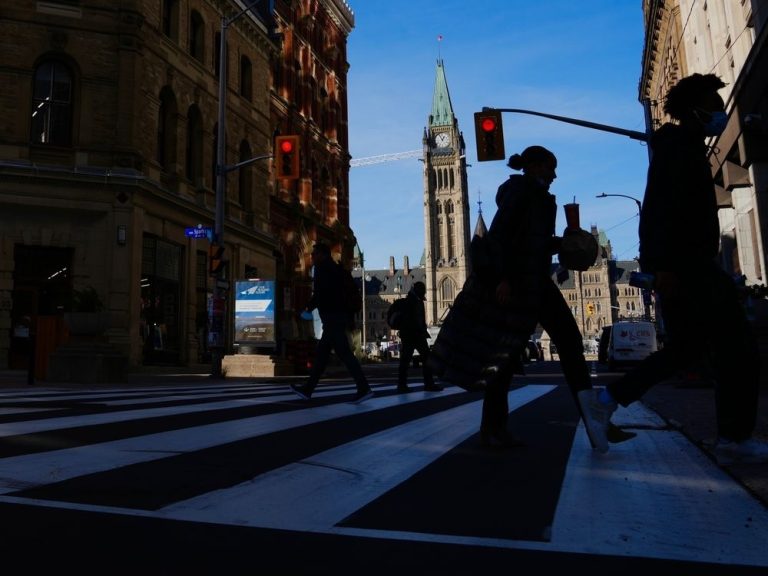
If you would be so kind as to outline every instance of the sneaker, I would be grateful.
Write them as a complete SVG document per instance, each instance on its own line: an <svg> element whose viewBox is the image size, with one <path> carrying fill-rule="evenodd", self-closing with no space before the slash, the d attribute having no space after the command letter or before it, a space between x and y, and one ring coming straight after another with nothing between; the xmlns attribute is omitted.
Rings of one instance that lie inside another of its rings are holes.
<svg viewBox="0 0 768 576"><path fill-rule="evenodd" d="M713 450L715 456L719 465L726 465L744 463L768 463L768 443L762 442L752 438L739 442L726 440L721 438L718 441Z"/></svg>
<svg viewBox="0 0 768 576"><path fill-rule="evenodd" d="M312 392L304 385L291 384L290 387L291 391L304 400L310 400Z"/></svg>
<svg viewBox="0 0 768 576"><path fill-rule="evenodd" d="M432 385L425 385L424 390L427 391L443 391L443 387L439 385L435 384L430 384Z"/></svg>
<svg viewBox="0 0 768 576"><path fill-rule="evenodd" d="M397 386L397 392L400 393L404 393L411 392L412 390L408 385L404 384Z"/></svg>
<svg viewBox="0 0 768 576"><path fill-rule="evenodd" d="M605 404L600 402L597 396L598 391L594 389L589 389L578 392L577 396L579 405L581 409L586 430L592 447L595 451L603 454L607 452L609 448L607 434L610 418L613 413L617 408L617 403Z"/></svg>
<svg viewBox="0 0 768 576"><path fill-rule="evenodd" d="M372 388L368 388L363 391L358 391L353 400L352 403L357 404L361 403L371 398L374 394Z"/></svg>

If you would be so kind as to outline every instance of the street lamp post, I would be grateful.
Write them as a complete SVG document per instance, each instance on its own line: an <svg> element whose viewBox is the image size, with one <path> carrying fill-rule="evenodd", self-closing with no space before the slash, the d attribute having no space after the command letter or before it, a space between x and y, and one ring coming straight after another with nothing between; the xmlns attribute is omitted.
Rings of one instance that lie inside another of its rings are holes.
<svg viewBox="0 0 768 576"><path fill-rule="evenodd" d="M642 204L640 200L631 196L620 194L609 194L603 193L595 196L597 198L614 197L620 197L627 198L632 200L636 203L638 211L638 216L642 215L641 214L642 208Z"/></svg>
<svg viewBox="0 0 768 576"><path fill-rule="evenodd" d="M227 178L227 173L258 159L268 158L272 155L261 156L231 167L226 167L226 109L227 63L226 38L228 27L259 4L258 0L244 8L232 17L222 15L219 48L219 73L217 151L216 176L215 217L212 244L223 247L224 215ZM213 292L213 304L211 308L211 333L214 337L209 340L212 364L212 377L222 377L222 363L225 350L226 328L224 320L226 316L226 301L227 285L223 278L216 276Z"/></svg>
<svg viewBox="0 0 768 576"><path fill-rule="evenodd" d="M597 198L614 197L623 197L632 200L636 203L639 217L641 216L642 204L640 200L631 196L619 194L609 194L603 193L595 196ZM650 293L646 294L647 290L644 287L642 296L644 309L644 320L650 321L651 317L650 310Z"/></svg>

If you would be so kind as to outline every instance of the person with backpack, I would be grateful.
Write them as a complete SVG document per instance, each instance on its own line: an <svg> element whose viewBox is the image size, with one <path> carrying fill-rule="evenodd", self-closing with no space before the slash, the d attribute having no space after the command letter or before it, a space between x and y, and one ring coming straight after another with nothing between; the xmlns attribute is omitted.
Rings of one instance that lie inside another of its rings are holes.
<svg viewBox="0 0 768 576"><path fill-rule="evenodd" d="M302 315L310 314L317 307L323 328L316 354L307 382L303 385L291 384L290 389L302 399L309 400L325 370L332 350L347 367L357 386L354 402L359 403L371 398L373 394L359 362L350 348L347 332L348 327L354 324L354 315L349 304L346 300L345 275L349 273L338 263L333 260L329 246L316 242L311 253L314 268L313 275L313 294Z"/></svg>
<svg viewBox="0 0 768 576"><path fill-rule="evenodd" d="M425 318L424 301L426 297L426 286L423 282L417 281L405 297L392 304L394 314L388 314L388 319L399 331L401 345L398 374L398 392L403 393L411 391L407 383L409 366L413 358L414 350L418 350L422 360L422 370L424 381L424 390L429 391L441 391L443 388L435 383L432 372L428 364L430 350L427 341L429 337Z"/></svg>

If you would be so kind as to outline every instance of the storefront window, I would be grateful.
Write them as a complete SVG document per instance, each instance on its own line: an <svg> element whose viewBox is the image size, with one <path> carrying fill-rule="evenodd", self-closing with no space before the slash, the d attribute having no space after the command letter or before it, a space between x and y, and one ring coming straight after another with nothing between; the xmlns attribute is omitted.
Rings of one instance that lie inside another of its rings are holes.
<svg viewBox="0 0 768 576"><path fill-rule="evenodd" d="M180 303L182 276L182 247L151 236L145 236L143 243L143 257L142 264L140 330L142 339L144 364L178 364L181 359L181 332Z"/></svg>

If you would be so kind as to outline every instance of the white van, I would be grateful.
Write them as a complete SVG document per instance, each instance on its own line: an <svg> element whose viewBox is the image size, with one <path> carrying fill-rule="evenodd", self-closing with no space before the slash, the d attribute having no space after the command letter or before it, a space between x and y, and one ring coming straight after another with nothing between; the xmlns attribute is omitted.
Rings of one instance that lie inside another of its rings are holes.
<svg viewBox="0 0 768 576"><path fill-rule="evenodd" d="M619 366L626 366L638 363L658 349L656 330L654 324L648 321L620 321L612 325L607 352L608 369L612 370Z"/></svg>

